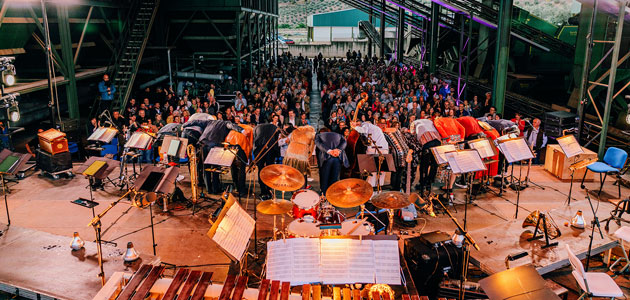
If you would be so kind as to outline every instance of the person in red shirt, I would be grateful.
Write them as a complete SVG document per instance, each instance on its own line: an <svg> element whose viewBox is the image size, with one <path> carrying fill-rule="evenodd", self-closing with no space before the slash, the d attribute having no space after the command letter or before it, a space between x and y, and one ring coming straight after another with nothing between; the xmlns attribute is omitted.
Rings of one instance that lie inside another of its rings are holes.
<svg viewBox="0 0 630 300"><path fill-rule="evenodd" d="M447 140L447 142L451 142L451 137L458 135L461 141L465 136L465 128L458 122L453 118L439 117L434 119L434 124L436 128L440 134L442 138Z"/></svg>
<svg viewBox="0 0 630 300"><path fill-rule="evenodd" d="M483 133L483 129L479 126L478 121L474 118L470 116L465 116L456 119L459 124L460 124L464 127L465 131L464 139L467 140L471 140L479 138Z"/></svg>
<svg viewBox="0 0 630 300"><path fill-rule="evenodd" d="M523 136L526 124L526 123L522 118L522 117L521 113L517 112L515 114L515 118L511 119L511 121L518 125L519 131L520 131L519 136Z"/></svg>

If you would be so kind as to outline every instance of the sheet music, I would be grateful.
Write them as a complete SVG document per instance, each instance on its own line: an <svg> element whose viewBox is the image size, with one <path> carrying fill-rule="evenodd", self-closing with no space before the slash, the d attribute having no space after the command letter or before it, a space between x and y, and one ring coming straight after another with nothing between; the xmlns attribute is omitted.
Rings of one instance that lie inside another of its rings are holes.
<svg viewBox="0 0 630 300"><path fill-rule="evenodd" d="M320 282L320 245L318 239L304 238L295 238L287 240L292 244L292 255L293 263L291 268L292 270L292 275L290 281L292 285L300 285L309 283Z"/></svg>
<svg viewBox="0 0 630 300"><path fill-rule="evenodd" d="M224 149L220 147L213 147L209 152L205 159L204 164L216 165L223 166L227 167L232 165L233 160L235 159L235 154L230 151Z"/></svg>
<svg viewBox="0 0 630 300"><path fill-rule="evenodd" d="M290 282L291 280L293 268L293 254L291 249L292 245L289 240L284 240L271 241L267 243L267 248L266 279L275 280L286 282Z"/></svg>
<svg viewBox="0 0 630 300"><path fill-rule="evenodd" d="M374 256L373 241L371 240L349 240L348 249L348 278L355 283L371 283L375 282L375 261L380 261Z"/></svg>
<svg viewBox="0 0 630 300"><path fill-rule="evenodd" d="M583 154L584 152L582 148L579 144L574 135L567 135L567 136L561 137L557 139L558 143L562 150L568 158L570 158L577 155Z"/></svg>
<svg viewBox="0 0 630 300"><path fill-rule="evenodd" d="M86 139L90 141L95 141L99 140L99 139L104 133L106 129L105 127L101 127L97 129Z"/></svg>
<svg viewBox="0 0 630 300"><path fill-rule="evenodd" d="M491 157L496 155L495 154L492 148L490 141L486 139L484 139L477 141L473 142L469 142L470 147L478 152L481 158L487 158Z"/></svg>
<svg viewBox="0 0 630 300"><path fill-rule="evenodd" d="M339 284L348 283L348 256L347 258L349 239L322 239L320 248L321 256L321 279L324 284Z"/></svg>
<svg viewBox="0 0 630 300"><path fill-rule="evenodd" d="M454 174L458 174L472 172L487 170L481 159L478 152L474 151L456 151L446 153L448 163L452 170Z"/></svg>
<svg viewBox="0 0 630 300"><path fill-rule="evenodd" d="M135 148L135 146L140 138L141 134L137 133L134 133L127 142L124 146L125 148L132 147L130 148Z"/></svg>
<svg viewBox="0 0 630 300"><path fill-rule="evenodd" d="M375 267L375 283L383 284L401 285L400 262L398 245L398 241L394 240L375 240L373 243Z"/></svg>
<svg viewBox="0 0 630 300"><path fill-rule="evenodd" d="M504 142L499 144L499 148L506 158L509 163L525 160L532 159L534 156L526 142L523 138L508 140Z"/></svg>
<svg viewBox="0 0 630 300"><path fill-rule="evenodd" d="M457 150L453 144L445 144L447 145L443 145L430 148L435 157L438 164L445 164L448 162L445 155L446 152L455 151Z"/></svg>
<svg viewBox="0 0 630 300"><path fill-rule="evenodd" d="M237 260L240 261L247 246L254 229L254 219L244 210L241 207L238 203L234 203L229 209L225 216L219 225L213 239L217 244Z"/></svg>

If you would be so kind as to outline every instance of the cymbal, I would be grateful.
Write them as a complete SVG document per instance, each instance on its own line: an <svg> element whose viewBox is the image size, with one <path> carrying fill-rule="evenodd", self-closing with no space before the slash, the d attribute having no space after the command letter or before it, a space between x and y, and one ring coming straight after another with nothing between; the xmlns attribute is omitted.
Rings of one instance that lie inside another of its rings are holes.
<svg viewBox="0 0 630 300"><path fill-rule="evenodd" d="M294 191L300 189L305 183L304 175L299 171L291 166L279 164L275 164L264 167L261 171L259 175L263 182L272 189L282 191Z"/></svg>
<svg viewBox="0 0 630 300"><path fill-rule="evenodd" d="M353 178L348 178L335 182L327 189L326 196L327 200L333 205L337 207L344 208L356 207L365 203L369 200L373 193L373 189L371 185L364 180Z"/></svg>
<svg viewBox="0 0 630 300"><path fill-rule="evenodd" d="M406 207L410 204L409 196L400 192L392 191L383 192L374 196L371 200L372 204L378 208L391 209L398 209Z"/></svg>
<svg viewBox="0 0 630 300"><path fill-rule="evenodd" d="M283 200L267 200L259 203L256 208L258 212L269 215L278 215L286 213L290 211L293 207L293 203L289 201Z"/></svg>

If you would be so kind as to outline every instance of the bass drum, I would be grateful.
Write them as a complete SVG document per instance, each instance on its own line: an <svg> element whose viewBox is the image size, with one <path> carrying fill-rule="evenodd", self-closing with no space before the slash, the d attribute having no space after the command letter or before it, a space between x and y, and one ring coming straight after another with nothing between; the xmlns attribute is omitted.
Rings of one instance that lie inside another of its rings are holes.
<svg viewBox="0 0 630 300"><path fill-rule="evenodd" d="M306 189L302 189L295 192L292 196L291 200L294 204L292 213L294 218L297 219L303 218L304 216L309 215L316 219L318 218L319 203L320 199L319 194L311 190Z"/></svg>
<svg viewBox="0 0 630 300"><path fill-rule="evenodd" d="M305 217L307 218L302 218L294 220L287 225L287 230L289 237L320 237L321 231L318 226L321 223L316 222L314 218L309 218L310 216Z"/></svg>

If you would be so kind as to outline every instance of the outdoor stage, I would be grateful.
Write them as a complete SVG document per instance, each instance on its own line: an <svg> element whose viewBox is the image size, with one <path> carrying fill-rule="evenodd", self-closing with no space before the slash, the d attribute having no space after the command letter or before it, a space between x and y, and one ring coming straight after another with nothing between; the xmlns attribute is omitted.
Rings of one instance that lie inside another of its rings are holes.
<svg viewBox="0 0 630 300"><path fill-rule="evenodd" d="M91 210L69 202L79 197L88 198L87 180L82 176L54 181L33 175L9 186L12 192L8 196L12 226L0 239L0 281L4 288L13 287L63 299L90 299L100 288L94 244L89 242L94 239L93 229L86 226L92 218ZM504 270L506 255L526 251L530 254L511 263L512 267L532 262L542 274L566 266L565 244L569 244L577 253L585 253L588 246L590 229L578 230L563 226L578 210L582 209L587 224L592 220L592 214L578 183L573 186L571 206L565 206L570 183L561 181L539 166L533 166L530 178L545 189L532 185L521 192L519 218L514 220L516 192L509 189L500 197L492 193L480 194L467 209L467 226L482 250L478 252L473 249L471 261L487 274ZM206 235L209 228L208 217L218 206L218 201L206 200L200 204L201 210L192 216L190 209L162 213L154 209L157 256L160 261L181 266L186 265L195 270L214 271L213 282L224 282L230 261ZM126 242L132 241L145 262L154 261L149 223L149 210L132 207L128 201L122 201L103 218L103 239L116 241L118 249L104 244L107 259L104 272L108 278L116 271L132 271L123 265L121 258ZM545 250L540 250L541 241L527 242L523 233L533 231L533 227L521 228L522 221L530 212L537 209L550 212L562 232L558 246ZM436 230L452 233L456 227L445 214L439 212L435 218L421 213L416 227L405 227L398 223L396 232L405 231L405 236L416 235ZM95 209L97 214L118 198L118 189L106 185L105 191L95 191L95 200L100 204ZM594 253L599 253L616 245L609 236L619 227L611 221L609 234L604 230L604 240L596 233L593 246ZM456 189L455 194L456 205L448 207L461 223L464 219L464 189ZM271 236L272 221L271 217L258 214L258 238ZM87 243L85 253L74 255L68 246L76 230ZM606 201L599 201L599 219L607 218L614 206ZM177 185L189 196L190 190L188 170L184 167L180 173L186 177ZM617 189L609 179L604 186L604 192L616 196ZM616 279L626 294L630 294L627 281L622 275ZM561 283L570 290L576 290L575 281L568 277ZM253 214L253 200L242 199L242 206ZM319 190L318 172L313 172L314 181L310 182L314 190ZM591 189L599 188L598 182L587 182L586 186ZM353 209L342 209L347 217L357 212ZM622 188L622 197L630 195L628 188ZM6 215L0 212L0 222L6 223ZM598 198L592 197L594 206L598 204ZM222 177L227 183L230 175Z"/></svg>

